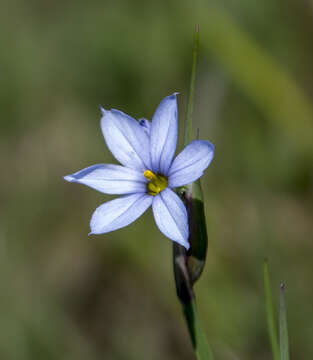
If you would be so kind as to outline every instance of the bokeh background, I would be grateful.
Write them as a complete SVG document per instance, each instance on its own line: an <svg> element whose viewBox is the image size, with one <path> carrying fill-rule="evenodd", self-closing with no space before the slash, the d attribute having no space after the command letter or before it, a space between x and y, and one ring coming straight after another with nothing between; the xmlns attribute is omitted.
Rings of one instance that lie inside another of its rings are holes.
<svg viewBox="0 0 313 360"><path fill-rule="evenodd" d="M90 216L96 207L110 198L86 187L65 182L61 177L95 163L115 162L104 143L99 124L100 116L99 105L120 109L136 118L151 117L161 99L175 91L180 92L179 103L180 128L182 134L190 78L194 24L200 23L200 50L196 89L194 134L199 127L200 138L212 141L216 147L216 156L203 178L209 238L208 258L204 274L196 286L199 309L207 335L217 359L271 359L270 347L267 335L263 281L263 258L269 259L275 309L278 310L280 280L285 282L292 359L313 359L313 220L312 164L313 154L313 4L312 0L168 1L77 1L11 0L0 4L0 107L1 121L0 144L1 175L0 198L0 358L4 360L54 360L193 359L192 349L175 291L172 270L172 243L157 230L150 210L131 226L107 235L88 237Z"/></svg>

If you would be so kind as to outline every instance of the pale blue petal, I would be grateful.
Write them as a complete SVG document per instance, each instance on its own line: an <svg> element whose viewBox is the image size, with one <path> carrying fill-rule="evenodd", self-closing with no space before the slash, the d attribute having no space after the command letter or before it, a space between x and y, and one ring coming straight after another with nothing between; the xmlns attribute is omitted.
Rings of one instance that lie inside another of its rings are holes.
<svg viewBox="0 0 313 360"><path fill-rule="evenodd" d="M139 119L139 123L143 128L145 132L146 132L148 136L150 136L151 126L151 122L148 120L144 118L140 118L142 119Z"/></svg>
<svg viewBox="0 0 313 360"><path fill-rule="evenodd" d="M108 111L101 109L102 113L101 124L101 128L107 145L114 156L121 164L139 171L143 171L151 168L151 165L149 149L149 137L139 122L120 111L113 109Z"/></svg>
<svg viewBox="0 0 313 360"><path fill-rule="evenodd" d="M188 223L188 218L186 209L184 204L180 198L171 190L167 188L154 197L152 205L154 217L157 225L161 232L166 236L172 240L182 245L188 250L189 246L188 239L189 234Z"/></svg>
<svg viewBox="0 0 313 360"><path fill-rule="evenodd" d="M172 164L169 171L168 178L168 187L177 187L185 185L190 183L196 180L201 177L204 171L208 166L212 160L214 155L214 145L208 141L198 140L194 140L184 148L182 152L177 155Z"/></svg>
<svg viewBox="0 0 313 360"><path fill-rule="evenodd" d="M163 99L156 111L153 117L152 121L150 137L150 150L152 166L152 171L166 175L170 166L176 149L177 139L177 106L176 93Z"/></svg>
<svg viewBox="0 0 313 360"><path fill-rule="evenodd" d="M104 164L97 164L79 171L71 175L65 176L64 179L70 182L74 182L83 184L95 189L103 193L110 194L119 194L142 193L146 192L146 180L142 172L139 172L135 170L118 165Z"/></svg>
<svg viewBox="0 0 313 360"><path fill-rule="evenodd" d="M100 234L110 232L126 226L133 222L145 212L152 203L152 196L144 194L133 194L112 200L101 205L97 208L93 214L90 222L91 234Z"/></svg>

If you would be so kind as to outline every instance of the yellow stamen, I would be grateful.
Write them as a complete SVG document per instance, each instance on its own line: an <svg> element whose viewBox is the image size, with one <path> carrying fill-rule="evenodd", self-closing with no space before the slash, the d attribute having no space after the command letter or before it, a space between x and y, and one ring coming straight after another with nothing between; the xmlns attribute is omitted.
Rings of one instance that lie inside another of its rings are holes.
<svg viewBox="0 0 313 360"><path fill-rule="evenodd" d="M148 194L155 196L163 190L168 186L168 182L166 177L160 174L154 174L152 171L148 170L144 170L144 175L149 182L147 184L147 188Z"/></svg>
<svg viewBox="0 0 313 360"><path fill-rule="evenodd" d="M144 176L145 176L147 180L151 181L155 176L156 178L156 176L153 172L149 170L145 170L144 172Z"/></svg>

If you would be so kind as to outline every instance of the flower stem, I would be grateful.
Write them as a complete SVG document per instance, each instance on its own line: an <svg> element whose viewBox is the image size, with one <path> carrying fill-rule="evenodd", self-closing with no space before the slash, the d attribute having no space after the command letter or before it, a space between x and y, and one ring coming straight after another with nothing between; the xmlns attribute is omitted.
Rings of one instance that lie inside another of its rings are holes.
<svg viewBox="0 0 313 360"><path fill-rule="evenodd" d="M207 342L205 334L202 328L200 319L198 315L194 292L193 291L191 278L186 263L186 249L177 243L173 243L173 262L175 279L177 295L181 303L187 326L197 360L214 360L210 346Z"/></svg>
<svg viewBox="0 0 313 360"><path fill-rule="evenodd" d="M173 264L177 295L181 303L189 333L197 360L213 360L213 356L203 331L197 309L193 287L194 282L198 279L202 271L204 265L207 245L207 238L204 209L202 192L200 184L200 179L192 184L187 185L179 195L185 203L188 215L190 236L188 240L190 244L190 248L188 253L184 247L174 242L173 245ZM199 42L199 27L197 24L195 32L193 59L188 106L184 132L184 147L192 140L192 118L194 98L196 73Z"/></svg>
<svg viewBox="0 0 313 360"><path fill-rule="evenodd" d="M214 360L212 352L208 344L204 333L202 329L201 323L199 318L196 303L194 298L187 304L183 305L183 309L188 328L195 352L196 358L198 360Z"/></svg>

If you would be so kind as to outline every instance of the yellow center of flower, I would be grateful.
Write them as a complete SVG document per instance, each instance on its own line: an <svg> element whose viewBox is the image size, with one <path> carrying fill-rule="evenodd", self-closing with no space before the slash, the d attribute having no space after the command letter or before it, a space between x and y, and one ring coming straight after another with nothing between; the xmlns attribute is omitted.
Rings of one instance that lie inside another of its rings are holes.
<svg viewBox="0 0 313 360"><path fill-rule="evenodd" d="M153 172L149 170L145 170L144 173L145 178L148 180L147 187L148 194L155 196L163 190L168 186L168 182L166 177L162 175L158 174L154 174Z"/></svg>

